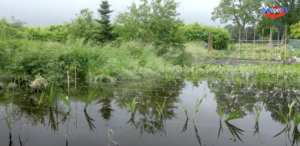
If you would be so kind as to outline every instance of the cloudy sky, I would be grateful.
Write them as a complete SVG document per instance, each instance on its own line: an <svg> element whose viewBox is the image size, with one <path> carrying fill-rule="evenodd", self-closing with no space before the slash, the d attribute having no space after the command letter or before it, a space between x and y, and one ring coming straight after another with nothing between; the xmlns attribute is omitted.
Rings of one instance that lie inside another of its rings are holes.
<svg viewBox="0 0 300 146"><path fill-rule="evenodd" d="M73 18L75 18L75 14L80 12L79 11L84 8L88 8L93 11L95 18L97 18L96 11L99 7L100 1L102 0L0 0L0 18L6 17L10 19L11 16L13 16L17 19L25 22L31 26L41 26L43 27L52 24L59 24L65 21L69 21ZM180 6L177 10L181 13L180 18L185 20L186 23L199 22L207 25L218 26L218 25L222 26L219 21L215 22L211 21L211 13L215 7L219 4L220 0L208 0L210 1L202 0L177 0L175 1L180 2ZM135 2L139 4L139 0L108 0L111 5L111 9L115 11L111 14L112 20L118 13L126 10L129 5L133 2Z"/></svg>

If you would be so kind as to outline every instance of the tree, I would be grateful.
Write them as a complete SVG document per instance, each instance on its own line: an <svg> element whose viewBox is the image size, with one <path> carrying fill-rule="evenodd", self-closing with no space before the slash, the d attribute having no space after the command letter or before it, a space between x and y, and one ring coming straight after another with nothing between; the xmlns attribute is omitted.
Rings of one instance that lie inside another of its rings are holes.
<svg viewBox="0 0 300 146"><path fill-rule="evenodd" d="M104 1L103 0L101 5L100 3L100 9L98 9L99 14L101 15L101 19L99 20L96 19L96 21L98 24L96 28L96 33L94 35L94 39L98 42L102 42L109 41L114 39L114 34L112 33L113 29L113 27L111 26L109 18L110 18L110 15L107 15L114 11L109 9L110 6L107 0Z"/></svg>
<svg viewBox="0 0 300 146"><path fill-rule="evenodd" d="M169 51L182 51L184 48L185 38L183 32L184 22L178 19L177 17L179 14L176 10L179 5L175 0L152 0L149 5L148 0L141 0L141 4L138 8L134 2L129 8L128 6L129 12L120 13L117 17L115 22L116 30L117 34L120 34L119 39L128 41L131 40L140 40L146 43L152 43L156 46L157 52L160 55L167 53Z"/></svg>
<svg viewBox="0 0 300 146"><path fill-rule="evenodd" d="M91 11L87 8L80 10L80 14L76 14L77 18L71 20L71 23L66 23L66 26L70 35L75 38L84 38L84 41L85 43L90 40L94 33L95 28L96 24L95 20L93 18L93 12Z"/></svg>
<svg viewBox="0 0 300 146"><path fill-rule="evenodd" d="M253 25L261 18L262 14L261 7L262 1L260 0L221 0L220 4L216 7L212 13L212 20L214 21L219 18L222 24L232 21L235 24L239 26L239 30L241 31L241 35L239 36L243 36L245 26L248 24L252 24Z"/></svg>

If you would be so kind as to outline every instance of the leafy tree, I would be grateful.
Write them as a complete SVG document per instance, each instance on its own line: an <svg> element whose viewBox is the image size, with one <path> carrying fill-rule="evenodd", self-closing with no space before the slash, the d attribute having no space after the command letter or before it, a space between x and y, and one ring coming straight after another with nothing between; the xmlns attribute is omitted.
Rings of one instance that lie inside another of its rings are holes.
<svg viewBox="0 0 300 146"><path fill-rule="evenodd" d="M115 32L119 35L118 39L122 41L135 40L140 40L146 43L152 43L156 46L158 55L162 55L172 50L176 52L177 51L181 51L184 49L184 45L185 39L183 34L183 30L181 28L185 26L183 22L176 17L180 14L176 10L179 5L175 0L152 0L149 5L148 0L141 0L142 4L138 7L134 2L128 9L129 11L121 13L117 16L115 23L116 28Z"/></svg>
<svg viewBox="0 0 300 146"><path fill-rule="evenodd" d="M109 18L110 18L110 15L107 15L114 11L109 9L110 6L107 0L104 1L103 0L101 5L100 3L100 8L102 9L98 9L98 11L101 15L101 20L97 20L96 18L96 21L98 24L96 28L96 33L94 35L94 39L98 42L109 41L114 39L114 34L112 33L113 29L113 27L111 26Z"/></svg>
<svg viewBox="0 0 300 146"><path fill-rule="evenodd" d="M214 21L219 18L222 24L232 21L234 24L238 25L241 32L241 36L243 36L245 26L248 24L254 24L259 20L262 15L261 7L262 5L262 1L260 0L221 0L220 4L216 7L212 13L212 20Z"/></svg>
<svg viewBox="0 0 300 146"><path fill-rule="evenodd" d="M296 39L300 39L300 20L299 22L295 24L290 27L291 31L291 32L295 32L296 33L292 34L291 38Z"/></svg>
<svg viewBox="0 0 300 146"><path fill-rule="evenodd" d="M71 20L71 23L67 23L66 26L69 33L72 38L84 38L84 43L88 42L91 38L93 36L96 24L95 20L93 18L93 12L91 11L87 8L83 9L82 9L79 14L76 14L77 18Z"/></svg>

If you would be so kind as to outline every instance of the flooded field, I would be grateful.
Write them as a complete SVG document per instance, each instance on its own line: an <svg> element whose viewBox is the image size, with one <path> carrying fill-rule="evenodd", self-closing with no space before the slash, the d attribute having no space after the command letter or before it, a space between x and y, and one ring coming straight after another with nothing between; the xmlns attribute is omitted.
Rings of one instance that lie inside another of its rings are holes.
<svg viewBox="0 0 300 146"><path fill-rule="evenodd" d="M116 84L99 84L95 90L95 95L84 113L85 103L92 85L82 81L77 84L76 89L71 85L69 93L67 85L57 88L57 102L50 111L47 102L39 103L40 94L32 93L24 88L16 88L7 95L4 89L0 90L0 142L1 146L10 145L43 146L66 145L72 146L93 145L105 146L109 145L132 146L152 146L156 145L167 146L199 145L204 146L278 146L298 144L300 137L298 129L291 120L291 127L286 131L285 121L274 109L282 114L288 113L290 103L299 96L299 86L287 84L281 87L270 84L245 84L229 82L216 82L212 81L190 82L184 80L147 79L143 80L137 80ZM11 139L9 137L9 127L5 119L9 114L9 105L13 100ZM225 122L226 117L237 110L241 110L242 117ZM69 97L71 110L61 101L60 92ZM130 104L136 99L136 111L133 117L126 104ZM194 111L197 99L201 98L207 95L203 100L193 118ZM160 116L158 108L165 101L165 108ZM218 103L225 114L220 121ZM297 101L292 110L293 116L295 111L299 111L299 105ZM255 109L261 109L260 116L256 119ZM48 99L50 94L46 91L44 99ZM187 110L188 120L185 114L183 107ZM66 135L68 140L67 144Z"/></svg>

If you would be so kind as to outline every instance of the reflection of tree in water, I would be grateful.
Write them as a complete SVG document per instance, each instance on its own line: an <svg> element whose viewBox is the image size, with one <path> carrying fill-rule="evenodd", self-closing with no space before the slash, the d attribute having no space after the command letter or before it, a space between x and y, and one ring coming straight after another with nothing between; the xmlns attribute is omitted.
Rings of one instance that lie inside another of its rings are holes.
<svg viewBox="0 0 300 146"><path fill-rule="evenodd" d="M119 88L116 93L118 97L116 100L116 105L123 109L127 109L126 103L131 103L135 97L137 102L136 109L137 113L143 117L139 117L140 121L136 123L136 128L140 128L141 134L145 131L152 134L160 133L164 131L164 127L163 122L158 114L157 109L157 103L162 104L166 98L166 101L164 111L164 120L170 120L177 117L173 109L177 108L174 104L180 102L179 96L180 92L184 86L184 80L176 80L168 81L160 80L162 81L157 81L149 83L143 84L143 82L139 84L133 85L126 85L130 87L124 88Z"/></svg>
<svg viewBox="0 0 300 146"><path fill-rule="evenodd" d="M299 97L300 93L294 90L295 86L287 86L281 87L266 83L265 84L261 83L255 84L247 84L228 82L218 82L208 81L208 86L212 91L215 95L216 102L220 103L222 108L226 114L232 113L234 110L242 109L244 116L248 112L253 113L254 106L259 103L263 104L265 109L266 110L271 112L271 116L274 121L278 121L284 124L284 120L276 113L272 110L274 109L278 110L280 113L284 114L288 113L288 106L295 98ZM299 101L294 106L293 110L299 111L300 107Z"/></svg>
<svg viewBox="0 0 300 146"><path fill-rule="evenodd" d="M101 115L103 119L108 121L109 120L110 120L112 110L113 111L114 111L111 106L111 102L114 97L113 98L113 94L108 94L110 95L105 95L101 97L100 98L98 102L97 103L97 104L101 103L102 105L101 109L98 111Z"/></svg>

